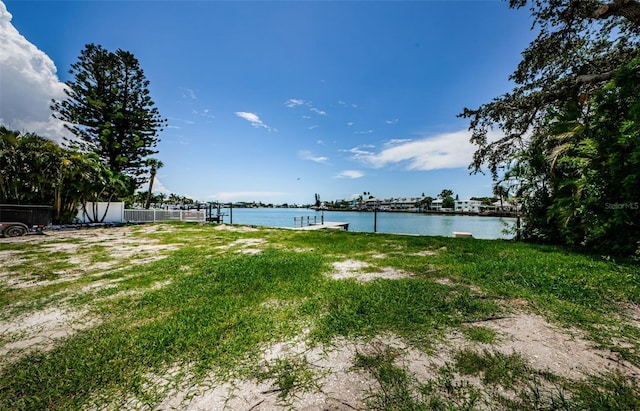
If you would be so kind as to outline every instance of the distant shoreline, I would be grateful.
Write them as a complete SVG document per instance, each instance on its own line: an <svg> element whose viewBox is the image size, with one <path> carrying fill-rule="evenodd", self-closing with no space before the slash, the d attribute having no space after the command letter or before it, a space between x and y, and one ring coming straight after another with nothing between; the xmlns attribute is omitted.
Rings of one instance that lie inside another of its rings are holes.
<svg viewBox="0 0 640 411"><path fill-rule="evenodd" d="M493 212L489 211L481 212L448 211L428 210L406 210L386 209L384 210L376 210L380 213L400 213L417 214L440 215L478 216L483 217L502 217L511 218L524 217L523 213L511 212ZM227 204L221 204L220 208L251 209L295 209L308 210L316 212L323 212L321 211L333 212L373 213L375 211L371 209L326 208L318 208L314 206L306 207L251 206L239 205L235 204L231 207ZM184 209L203 209L203 207L192 206Z"/></svg>
<svg viewBox="0 0 640 411"><path fill-rule="evenodd" d="M399 213L422 214L445 215L477 216L484 217L510 217L515 218L523 215L513 212L474 212L452 211L422 210L424 211L398 210L378 210L379 213ZM313 207L308 207L307 209L318 212L323 211L332 212L330 211L339 212L356 212L373 213L375 210L368 209L364 210L344 209L333 209L329 208L325 209L317 209ZM268 208L267 206L262 208Z"/></svg>

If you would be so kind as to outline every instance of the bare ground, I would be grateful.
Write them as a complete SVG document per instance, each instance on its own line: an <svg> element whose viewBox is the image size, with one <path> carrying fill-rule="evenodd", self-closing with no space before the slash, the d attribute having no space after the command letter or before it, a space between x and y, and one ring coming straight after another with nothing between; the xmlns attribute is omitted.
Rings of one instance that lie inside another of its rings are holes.
<svg viewBox="0 0 640 411"><path fill-rule="evenodd" d="M203 383L193 386L170 390L165 401L157 408L163 410L179 410L202 411L215 409L242 410L270 410L285 409L308 410L366 410L369 397L380 390L380 384L369 374L353 364L358 353L368 354L390 350L398 354L395 365L405 370L412 379L424 382L437 378L439 370L452 360L453 353L464 348L470 348L479 352L484 349L501 352L506 354L519 353L535 368L541 371L548 371L565 378L579 379L608 370L617 370L631 378L639 378L640 370L633 366L615 359L609 351L593 349L589 342L551 325L539 316L522 312L505 319L497 320L487 326L498 330L502 337L499 343L493 345L470 342L458 334L449 335L445 342L440 343L434 353L427 353L413 347L396 335L382 335L368 341L339 338L327 346L307 347L303 334L294 340L273 344L264 350L260 363L263 367L275 364L279 360L293 360L298 363L307 364L314 374L314 383L307 386L299 387L295 394L284 398L280 397L281 391L274 381L244 380L219 380L213 375ZM464 380L483 392L484 388L479 379L466 376ZM479 404L479 408L494 409L495 404Z"/></svg>
<svg viewBox="0 0 640 411"><path fill-rule="evenodd" d="M162 258L168 250L178 248L173 245L166 245L133 235L134 231L149 233L157 230L159 226L145 226L51 232L46 235L35 235L0 239L0 284L5 287L16 289L32 289L51 286L62 283L69 283L87 275L102 275L110 270L122 267L123 261L127 264L143 264ZM20 315L10 318L0 318L0 359L0 367L4 361L14 360L34 350L49 351L59 339L70 336L79 330L95 325L97 320L83 311L79 312L62 304L57 307L46 307L32 310L22 309ZM26 259L22 253L5 249L2 245L10 243L21 243L32 244L51 253L58 253L67 257L68 264L56 272L47 274L43 279L39 272L40 261ZM100 288L111 287L121 279L96 281L79 289L77 293L88 293ZM82 251L101 246L108 261L89 261ZM32 270L19 270L17 275L11 268L28 265Z"/></svg>
<svg viewBox="0 0 640 411"><path fill-rule="evenodd" d="M568 330L551 324L541 316L531 313L515 302L513 314L507 317L483 322L482 326L496 330L500 339L492 345L470 342L458 332L448 336L433 353L425 353L394 335L381 335L369 341L338 339L326 346L307 346L305 333L290 341L279 342L263 348L258 364L267 368L280 360L286 359L306 364L313 374L313 382L284 398L273 380L222 379L214 374L196 385L185 383L190 378L183 378L177 383L174 375L189 375L188 370L170 370L166 376L154 376L151 380L162 387L167 397L156 409L167 410L204 410L221 409L266 410L289 409L320 410L365 410L367 398L380 387L372 376L353 365L357 354L389 348L399 353L397 364L418 380L425 381L434 378L438 369L451 361L452 353L463 348L498 351L506 354L519 353L536 369L551 372L562 377L578 379L607 370L615 370L634 379L640 376L639 368L618 359L612 352L597 349L576 330ZM61 231L42 236L31 236L0 240L0 285L18 289L54 284L61 281L70 281L79 276L117 268L123 260L137 265L162 257L177 247L134 236L135 231L151 232L169 227L152 225L85 231ZM55 346L56 341L96 323L84 312L70 310L64 306L24 312L17 317L0 319L0 365L33 350L48 350ZM71 267L62 279L40 280L28 275L14 275L10 267L28 263L15 252L1 246L10 243L27 243L69 255ZM373 271L368 263L354 260L336 262L331 277L335 279L353 278L362 282L378 278L389 279L407 278L413 274L388 268ZM261 239L244 239L222 246L246 253L257 253L265 241ZM109 261L92 262L83 259L82 248L101 246L110 257ZM633 325L638 326L640 316L638 306L624 306ZM113 284L105 280L80 291L87 292L96 287L109 287ZM127 403L130 408L145 408L131 397ZM448 278L437 280L444 285L455 285ZM232 226L220 225L217 230L235 230ZM435 255L431 250L423 256ZM242 231L254 230L243 226Z"/></svg>

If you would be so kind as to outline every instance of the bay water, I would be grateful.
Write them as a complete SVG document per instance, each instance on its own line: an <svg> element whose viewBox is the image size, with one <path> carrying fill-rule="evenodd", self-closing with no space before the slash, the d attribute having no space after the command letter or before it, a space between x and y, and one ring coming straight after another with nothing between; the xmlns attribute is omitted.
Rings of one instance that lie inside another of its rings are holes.
<svg viewBox="0 0 640 411"><path fill-rule="evenodd" d="M487 239L513 239L513 234L504 231L511 229L516 225L516 218L478 216L393 212L377 212L376 232L384 233L441 236L452 236L452 232L471 232L474 238ZM300 227L300 220L320 223L323 217L325 222L340 222L349 223L349 231L364 232L374 232L374 212L319 211L297 208L233 208L232 210L225 208L220 211L224 214L223 222L236 224L275 227L294 228L294 217L296 221L295 226Z"/></svg>

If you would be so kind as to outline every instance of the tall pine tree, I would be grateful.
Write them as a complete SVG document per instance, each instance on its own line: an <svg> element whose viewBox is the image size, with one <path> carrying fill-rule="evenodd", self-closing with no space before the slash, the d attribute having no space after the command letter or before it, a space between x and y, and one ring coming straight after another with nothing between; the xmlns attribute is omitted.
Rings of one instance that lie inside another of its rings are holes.
<svg viewBox="0 0 640 411"><path fill-rule="evenodd" d="M69 72L74 78L66 83L66 99L62 101L53 101L52 108L55 117L66 122L66 126L78 139L69 143L85 150L95 152L114 174L127 176L130 180L129 194L132 194L138 184L144 180L141 176L148 174L150 156L157 153L156 146L159 140L158 134L167 121L161 117L150 96L149 85L137 60L132 53L119 49L114 52L107 51L99 45L87 44Z"/></svg>

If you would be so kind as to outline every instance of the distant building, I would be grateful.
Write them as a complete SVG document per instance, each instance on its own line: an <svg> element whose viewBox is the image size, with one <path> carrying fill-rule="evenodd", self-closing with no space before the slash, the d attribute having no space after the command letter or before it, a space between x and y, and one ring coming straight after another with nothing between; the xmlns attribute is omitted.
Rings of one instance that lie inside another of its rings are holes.
<svg viewBox="0 0 640 411"><path fill-rule="evenodd" d="M368 209L372 210L376 208L380 207L381 201L382 203L381 199L373 197L362 201L365 209Z"/></svg>
<svg viewBox="0 0 640 411"><path fill-rule="evenodd" d="M520 210L520 204L515 204L515 205L510 201L514 201L513 199L509 199L507 200L503 200L502 203L499 201L492 203L492 207L493 206L495 211L498 212L508 213L512 213L516 212Z"/></svg>
<svg viewBox="0 0 640 411"><path fill-rule="evenodd" d="M406 197L404 198L387 198L383 199L379 198L372 198L361 201L364 209L372 210L375 208L380 211L418 211L418 207L415 205L422 199L413 197Z"/></svg>
<svg viewBox="0 0 640 411"><path fill-rule="evenodd" d="M363 198L354 199L347 203L349 208L354 209L371 211L375 209L379 211L394 211L417 212L422 210L422 203L425 197L384 198L386 199L372 197L367 199ZM454 200L454 207L447 208L443 207L444 199L434 199L429 204L429 210L434 211L451 211L469 213L480 213L482 202L478 200Z"/></svg>
<svg viewBox="0 0 640 411"><path fill-rule="evenodd" d="M417 211L416 204L422 199L411 197L404 198L391 199L389 206L391 209L409 211Z"/></svg>
<svg viewBox="0 0 640 411"><path fill-rule="evenodd" d="M455 200L454 205L454 210L457 212L473 213L477 213L480 211L481 201L477 200Z"/></svg>

